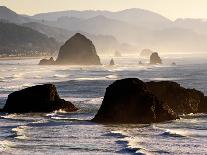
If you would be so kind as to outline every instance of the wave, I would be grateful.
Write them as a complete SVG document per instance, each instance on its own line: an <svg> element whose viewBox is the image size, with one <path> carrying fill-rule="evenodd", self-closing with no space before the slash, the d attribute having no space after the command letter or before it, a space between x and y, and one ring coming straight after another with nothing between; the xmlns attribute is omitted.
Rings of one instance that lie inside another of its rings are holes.
<svg viewBox="0 0 207 155"><path fill-rule="evenodd" d="M166 131L159 135L164 136L177 137L186 137L187 135L185 131L181 131L171 130L167 129Z"/></svg>
<svg viewBox="0 0 207 155"><path fill-rule="evenodd" d="M60 74L56 74L52 77L57 78L67 78L69 76L67 75Z"/></svg>
<svg viewBox="0 0 207 155"><path fill-rule="evenodd" d="M1 154L5 154L5 152L11 148L15 147L15 144L13 142L6 140L1 140L0 143L0 154L3 153Z"/></svg>
<svg viewBox="0 0 207 155"><path fill-rule="evenodd" d="M14 138L24 140L28 139L30 138L26 136L25 133L26 129L28 129L28 126L19 126L14 128L10 131L14 132Z"/></svg>
<svg viewBox="0 0 207 155"><path fill-rule="evenodd" d="M118 76L116 75L112 75L114 74L106 76L107 79L118 79Z"/></svg>

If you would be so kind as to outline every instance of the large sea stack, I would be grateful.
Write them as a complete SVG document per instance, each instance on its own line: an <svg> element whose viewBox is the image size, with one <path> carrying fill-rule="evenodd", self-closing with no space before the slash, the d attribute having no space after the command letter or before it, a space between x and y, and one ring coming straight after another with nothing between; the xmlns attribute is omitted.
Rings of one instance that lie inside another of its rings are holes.
<svg viewBox="0 0 207 155"><path fill-rule="evenodd" d="M162 61L157 52L155 52L151 54L150 59L150 64L162 64Z"/></svg>
<svg viewBox="0 0 207 155"><path fill-rule="evenodd" d="M78 65L100 65L100 59L96 52L95 46L94 45L91 40L90 40L83 35L79 33L77 33L72 37L60 48L58 57L55 64L59 64Z"/></svg>
<svg viewBox="0 0 207 155"><path fill-rule="evenodd" d="M165 104L169 106L173 111L179 115L181 114L198 113L206 113L207 111L207 102L206 98L203 93L197 90L193 89L187 89L183 87L181 87L179 83L168 81L161 81L159 82L147 82L146 84L149 90L161 101Z"/></svg>
<svg viewBox="0 0 207 155"><path fill-rule="evenodd" d="M63 110L69 112L79 110L70 102L60 98L57 92L56 87L52 84L45 84L43 85L39 85L31 87L18 91L14 92L9 95L5 105L3 109L1 110L2 112L13 113L20 113L39 112L51 112L57 110Z"/></svg>
<svg viewBox="0 0 207 155"><path fill-rule="evenodd" d="M127 78L129 79L117 80L107 88L102 104L98 112L95 117L92 121L102 123L148 123L165 121L172 120L178 118L176 114L166 105L159 101L156 96L151 93L148 89L145 83L138 79L134 78Z"/></svg>

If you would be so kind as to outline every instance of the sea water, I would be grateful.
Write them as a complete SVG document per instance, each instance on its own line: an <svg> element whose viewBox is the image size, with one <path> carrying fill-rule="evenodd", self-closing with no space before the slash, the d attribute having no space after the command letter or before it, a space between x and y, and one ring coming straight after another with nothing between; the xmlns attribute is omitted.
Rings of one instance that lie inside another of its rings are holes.
<svg viewBox="0 0 207 155"><path fill-rule="evenodd" d="M202 91L207 95L207 59L206 55L187 55L175 54L171 55L167 54L162 56L164 61L162 65L147 65L149 64L138 65L139 60L138 56L124 56L120 58L114 58L116 66L108 66L110 59L101 56L102 66L38 66L39 59L5 60L0 60L0 107L2 108L6 101L8 94L17 90L38 84L49 83L55 84L61 97L74 103L80 110L72 113L68 113L61 111L55 111L50 113L22 114L6 114L0 113L0 154L16 154L20 155L37 154L103 154L182 154L203 155L207 154L207 115L203 114L192 114L181 116L181 119L167 122L152 124L111 124L103 125L88 121L93 118L100 106L103 99L106 87L118 79L133 77L139 78L145 81L158 80L170 80L175 81L188 88L195 88ZM149 59L142 59L142 62L147 63ZM178 65L170 65L175 61Z"/></svg>

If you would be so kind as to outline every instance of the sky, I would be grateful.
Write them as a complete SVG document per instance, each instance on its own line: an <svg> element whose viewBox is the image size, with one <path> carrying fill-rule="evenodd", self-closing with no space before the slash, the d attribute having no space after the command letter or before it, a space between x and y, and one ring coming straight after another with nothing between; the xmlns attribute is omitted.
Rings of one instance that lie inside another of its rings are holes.
<svg viewBox="0 0 207 155"><path fill-rule="evenodd" d="M102 10L117 11L132 8L139 8L148 10L153 11L162 15L170 19L174 20L177 18L207 18L207 0L0 0L0 6L6 6L16 12L22 14L33 15L39 13L52 12L56 11L71 10Z"/></svg>

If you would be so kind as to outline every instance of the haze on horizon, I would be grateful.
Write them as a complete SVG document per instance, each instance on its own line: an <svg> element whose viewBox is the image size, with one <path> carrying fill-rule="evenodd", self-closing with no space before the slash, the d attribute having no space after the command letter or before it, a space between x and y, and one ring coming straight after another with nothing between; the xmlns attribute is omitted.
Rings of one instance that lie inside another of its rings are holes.
<svg viewBox="0 0 207 155"><path fill-rule="evenodd" d="M160 14L172 20L179 18L207 18L207 14L206 10L207 2L206 0L155 0L157 1L151 0L100 0L44 0L0 0L0 5L5 6L21 14L34 15L34 14L52 12L68 10L102 10L117 11L132 8L138 8L152 11Z"/></svg>

